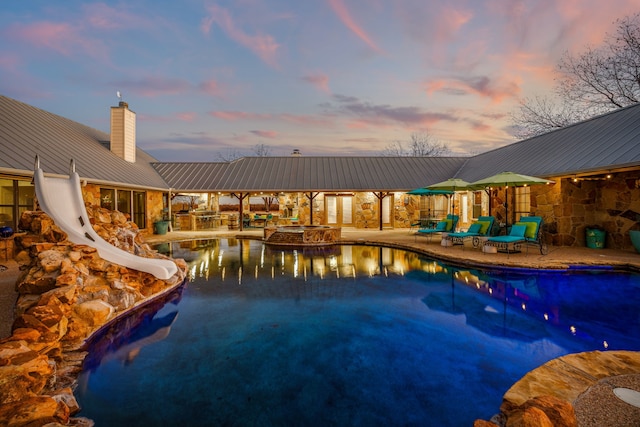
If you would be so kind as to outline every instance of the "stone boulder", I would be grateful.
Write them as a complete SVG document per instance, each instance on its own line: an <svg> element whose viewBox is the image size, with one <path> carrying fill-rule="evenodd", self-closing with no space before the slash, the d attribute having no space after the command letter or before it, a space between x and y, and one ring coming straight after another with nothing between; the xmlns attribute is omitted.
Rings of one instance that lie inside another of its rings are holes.
<svg viewBox="0 0 640 427"><path fill-rule="evenodd" d="M76 316L91 326L99 326L105 324L113 315L115 311L113 306L106 302L98 299L84 302L80 304L75 305L74 310Z"/></svg>
<svg viewBox="0 0 640 427"><path fill-rule="evenodd" d="M507 416L507 420L506 427L577 427L578 425L576 416L572 404L568 402L553 396L539 396L527 401L518 407L514 408Z"/></svg>
<svg viewBox="0 0 640 427"><path fill-rule="evenodd" d="M23 272L15 286L19 294L11 336L0 341L0 425L22 426L59 425L92 426L93 422L85 418L72 418L80 409L72 393L86 353L79 351L96 330L146 300L181 285L186 275L187 267L185 260L175 260L178 267L178 273L167 281L159 280L150 274L128 269L103 260L93 247L73 244L44 212L24 212L20 220L20 228L28 231L26 235L16 236L17 258ZM87 212L94 230L115 246L140 256L167 259L145 244L136 225L128 221L123 213L87 206Z"/></svg>

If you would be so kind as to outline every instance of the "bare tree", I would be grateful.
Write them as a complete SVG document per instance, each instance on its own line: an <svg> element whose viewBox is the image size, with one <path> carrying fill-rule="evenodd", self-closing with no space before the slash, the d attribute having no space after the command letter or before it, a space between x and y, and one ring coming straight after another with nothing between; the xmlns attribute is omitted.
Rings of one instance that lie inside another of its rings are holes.
<svg viewBox="0 0 640 427"><path fill-rule="evenodd" d="M518 112L512 114L512 121L516 128L516 136L531 136L546 132L608 111L637 103L640 99L640 13L617 20L616 34L607 36L602 45L596 48L588 47L578 57L566 52L557 67L558 77L555 90L558 101L554 102L546 98L525 99L521 103Z"/></svg>
<svg viewBox="0 0 640 427"><path fill-rule="evenodd" d="M218 161L227 162L229 162L237 159L241 157L243 157L242 153L238 150L234 148L233 149L229 148L231 149L227 149L225 153L219 152L217 156Z"/></svg>
<svg viewBox="0 0 640 427"><path fill-rule="evenodd" d="M256 156L261 157L269 157L271 154L271 147L268 146L264 144L258 144L253 147L253 151Z"/></svg>
<svg viewBox="0 0 640 427"><path fill-rule="evenodd" d="M228 148L225 153L219 152L217 156L218 161L229 162L245 156L247 156L237 149L233 148ZM267 157L271 155L271 147L267 146L264 144L256 144L252 149L253 154L259 157Z"/></svg>
<svg viewBox="0 0 640 427"><path fill-rule="evenodd" d="M561 128L585 119L590 116L572 107L572 105L562 100L555 102L549 98L537 96L533 98L526 98L520 101L519 109L511 114L511 120L515 124L513 132L516 137L520 139L526 139L549 131L555 129Z"/></svg>
<svg viewBox="0 0 640 427"><path fill-rule="evenodd" d="M444 156L448 154L449 150L447 146L439 141L432 135L427 132L415 132L410 135L410 140L406 142L407 148L405 148L405 142L401 141L394 141L387 145L382 152L382 156L397 157L397 156L406 157L433 157Z"/></svg>

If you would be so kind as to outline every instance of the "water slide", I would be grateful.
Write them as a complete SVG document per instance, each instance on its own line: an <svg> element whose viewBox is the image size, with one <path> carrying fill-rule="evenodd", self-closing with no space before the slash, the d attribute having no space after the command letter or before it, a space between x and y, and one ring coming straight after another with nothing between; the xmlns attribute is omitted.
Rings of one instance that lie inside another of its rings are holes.
<svg viewBox="0 0 640 427"><path fill-rule="evenodd" d="M71 160L69 179L63 178L45 177L43 172L39 165L38 157L36 157L34 172L34 180L37 199L42 210L50 216L57 226L65 232L71 242L90 246L96 249L100 257L110 262L133 269L149 273L162 280L167 280L178 271L176 264L172 261L167 259L158 259L141 257L118 248L112 245L100 237L93 228L88 218L81 190L81 184L79 176L75 170L75 163Z"/></svg>

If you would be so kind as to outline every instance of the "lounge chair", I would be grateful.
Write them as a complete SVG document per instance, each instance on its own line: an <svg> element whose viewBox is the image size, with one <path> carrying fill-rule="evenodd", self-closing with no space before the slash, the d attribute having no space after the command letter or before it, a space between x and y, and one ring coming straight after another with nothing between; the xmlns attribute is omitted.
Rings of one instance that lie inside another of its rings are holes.
<svg viewBox="0 0 640 427"><path fill-rule="evenodd" d="M529 217L521 217L519 221L514 224L511 228L509 235L489 237L484 246L495 246L497 250L507 252L508 256L512 252L519 252L524 244L528 252L528 245L534 245L539 247L541 255L545 255L549 252L547 244L543 242L542 226L543 222L542 218L538 216L531 216ZM511 246L512 250L508 250Z"/></svg>
<svg viewBox="0 0 640 427"><path fill-rule="evenodd" d="M459 217L458 215L448 214L444 220L437 222L435 228L431 228L421 229L416 232L414 236L422 236L426 237L431 241L433 235L445 233L454 231L457 225Z"/></svg>
<svg viewBox="0 0 640 427"><path fill-rule="evenodd" d="M491 236L495 218L492 216L480 216L476 221L471 224L466 232L457 232L449 233L445 238L451 241L451 245L462 245L464 249L464 241L471 238L474 249L480 245L480 237Z"/></svg>

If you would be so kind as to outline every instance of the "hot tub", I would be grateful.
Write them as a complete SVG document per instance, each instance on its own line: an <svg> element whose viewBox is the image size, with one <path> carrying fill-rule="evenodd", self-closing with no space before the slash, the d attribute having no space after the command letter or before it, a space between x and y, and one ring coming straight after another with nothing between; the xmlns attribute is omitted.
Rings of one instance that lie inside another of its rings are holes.
<svg viewBox="0 0 640 427"><path fill-rule="evenodd" d="M264 241L269 244L278 245L305 246L312 246L331 245L337 243L341 237L341 227L336 227L320 225L309 226L311 225L267 227L264 230Z"/></svg>

